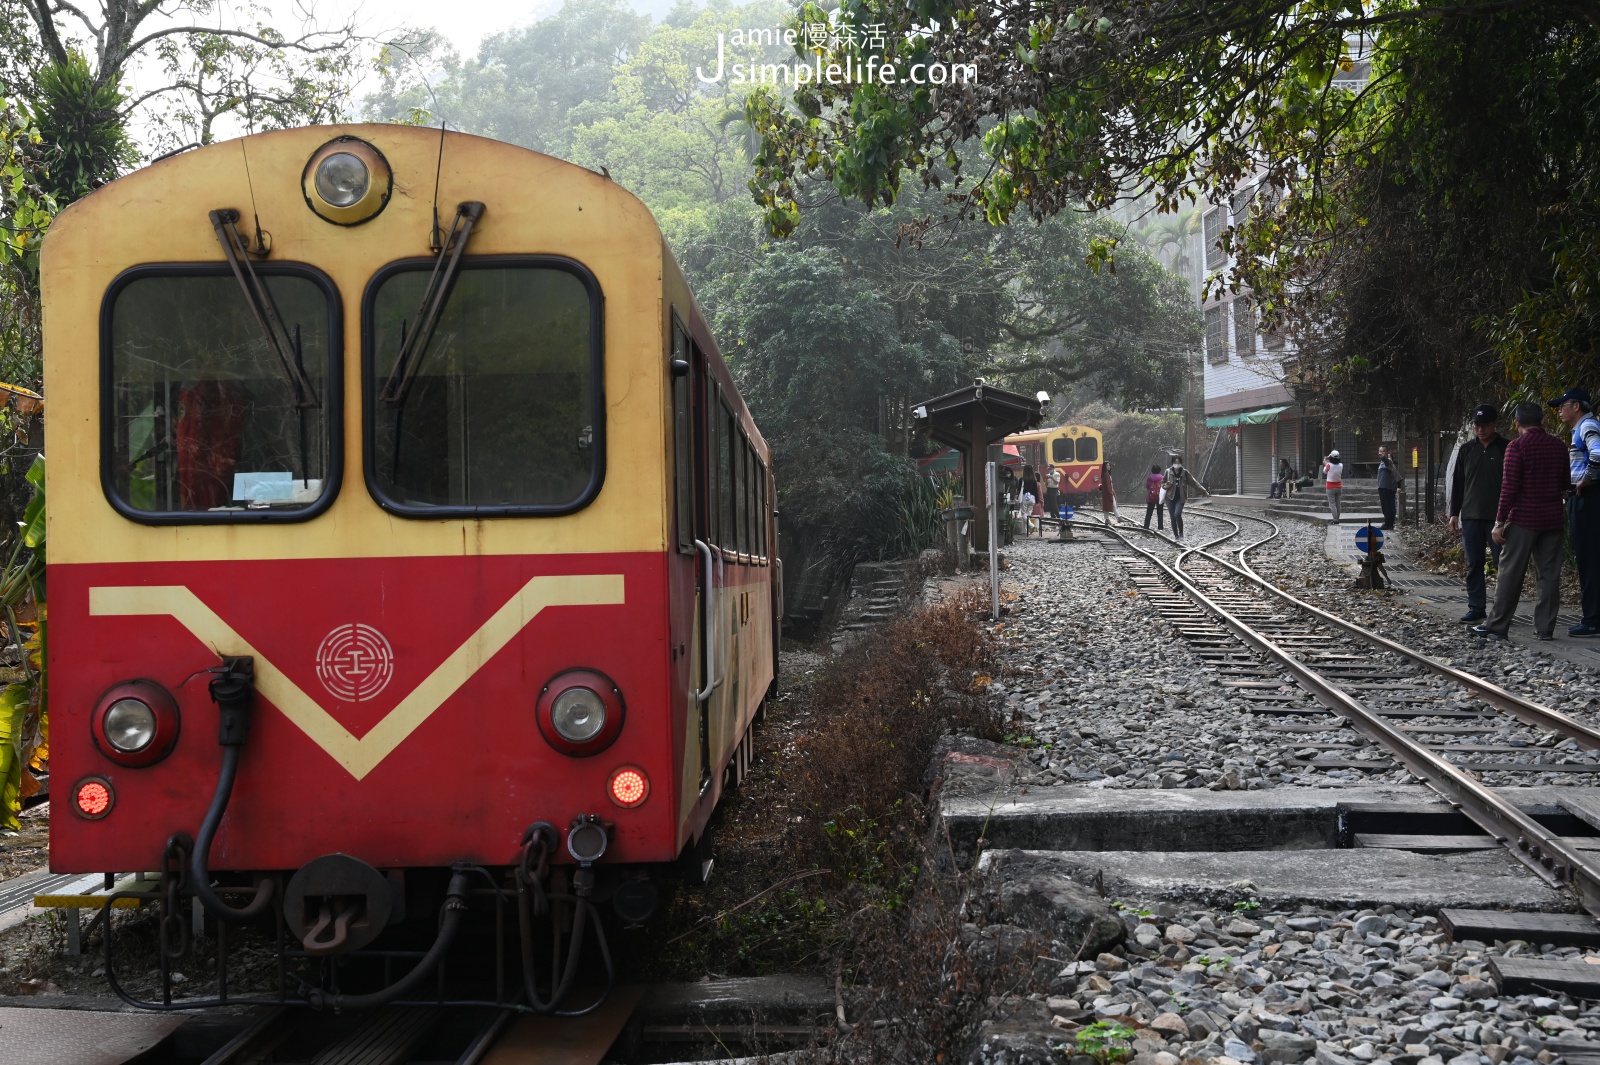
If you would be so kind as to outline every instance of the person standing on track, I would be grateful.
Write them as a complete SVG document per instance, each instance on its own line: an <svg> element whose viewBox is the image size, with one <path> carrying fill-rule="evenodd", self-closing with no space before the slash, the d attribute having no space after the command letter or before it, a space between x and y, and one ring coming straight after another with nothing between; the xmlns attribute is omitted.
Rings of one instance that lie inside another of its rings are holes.
<svg viewBox="0 0 1600 1065"><path fill-rule="evenodd" d="M1501 490L1503 462L1508 441L1497 432L1498 412L1495 406L1486 404L1476 407L1472 416L1474 436L1460 445L1455 456L1447 503L1449 529L1462 537L1467 570L1466 581L1467 611L1459 620L1463 623L1482 621L1486 616L1485 554L1488 550L1498 571L1502 547L1490 537Z"/></svg>
<svg viewBox="0 0 1600 1065"><path fill-rule="evenodd" d="M1569 454L1571 490L1567 505L1570 530L1578 570L1582 615L1578 624L1568 628L1569 635L1576 637L1600 636L1600 420L1593 414L1589 392L1573 387L1549 404L1571 431Z"/></svg>
<svg viewBox="0 0 1600 1065"><path fill-rule="evenodd" d="M1563 559L1563 500L1570 487L1570 466L1566 447L1542 428L1543 408L1537 403L1521 403L1515 410L1515 424L1520 434L1508 444L1504 457L1502 485L1492 537L1504 547L1493 607L1484 623L1469 630L1475 634L1506 640L1530 558L1537 572L1538 598L1534 613L1535 636L1540 640L1551 640L1559 604L1560 572Z"/></svg>
<svg viewBox="0 0 1600 1065"><path fill-rule="evenodd" d="M1060 495L1061 472L1053 465L1049 465L1045 481L1045 508L1049 516L1054 517L1058 515L1061 502Z"/></svg>
<svg viewBox="0 0 1600 1065"><path fill-rule="evenodd" d="M1144 519L1144 529L1149 530L1152 514L1154 514L1158 530L1164 530L1164 509L1161 491L1164 481L1160 465L1153 464L1146 479L1146 511Z"/></svg>
<svg viewBox="0 0 1600 1065"><path fill-rule="evenodd" d="M1381 511L1384 519L1381 527L1386 530L1392 530L1395 525L1397 509L1396 504L1396 492L1400 479L1399 471L1394 462L1390 448L1386 444L1379 447L1379 459L1376 478Z"/></svg>
<svg viewBox="0 0 1600 1065"><path fill-rule="evenodd" d="M1174 453L1171 458L1171 463L1163 475L1163 481L1166 492L1166 502L1175 538L1181 542L1184 538L1184 528L1182 518L1182 513L1187 494L1187 486L1193 486L1209 497L1211 493L1184 467L1182 456Z"/></svg>
<svg viewBox="0 0 1600 1065"><path fill-rule="evenodd" d="M1341 523L1340 500L1342 493L1342 478L1343 466L1339 451L1333 450L1328 455L1322 467L1328 504L1333 524L1337 525Z"/></svg>

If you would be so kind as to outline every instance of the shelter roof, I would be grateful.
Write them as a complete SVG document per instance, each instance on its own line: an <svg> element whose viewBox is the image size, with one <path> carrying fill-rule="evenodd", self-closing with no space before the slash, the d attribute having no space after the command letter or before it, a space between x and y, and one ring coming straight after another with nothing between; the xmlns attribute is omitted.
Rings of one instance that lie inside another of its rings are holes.
<svg viewBox="0 0 1600 1065"><path fill-rule="evenodd" d="M966 451L972 447L975 428L980 429L985 443L991 443L1012 434L1040 425L1043 415L1043 405L1040 400L988 385L980 379L972 385L925 401L912 408L918 424L940 443Z"/></svg>

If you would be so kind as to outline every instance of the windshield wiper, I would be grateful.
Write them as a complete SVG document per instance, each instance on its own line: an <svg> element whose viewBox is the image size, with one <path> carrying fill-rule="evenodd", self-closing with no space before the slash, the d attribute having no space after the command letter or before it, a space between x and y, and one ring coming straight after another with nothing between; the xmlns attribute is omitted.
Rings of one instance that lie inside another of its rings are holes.
<svg viewBox="0 0 1600 1065"><path fill-rule="evenodd" d="M439 255L422 296L415 320L416 326L407 337L402 331L401 347L380 396L385 403L402 404L430 341L439 317L452 289L459 270L460 261L476 224L485 210L484 204L475 200L459 204L449 235Z"/></svg>
<svg viewBox="0 0 1600 1065"><path fill-rule="evenodd" d="M294 393L294 404L297 408L318 407L319 403L311 384L300 364L296 346L290 339L268 289L253 269L247 245L237 229L240 213L233 209L210 210L209 216L220 244L271 352L276 358Z"/></svg>

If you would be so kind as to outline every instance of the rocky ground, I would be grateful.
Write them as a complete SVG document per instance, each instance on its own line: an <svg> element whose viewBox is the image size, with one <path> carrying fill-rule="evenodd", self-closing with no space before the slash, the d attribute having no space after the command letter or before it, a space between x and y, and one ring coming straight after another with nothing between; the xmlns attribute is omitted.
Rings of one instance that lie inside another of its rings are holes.
<svg viewBox="0 0 1600 1065"><path fill-rule="evenodd" d="M993 687L1019 725L1017 741L1032 745L1038 784L1124 788L1192 787L1243 788L1409 782L1410 776L1385 758L1375 758L1372 770L1291 766L1297 747L1266 726L1282 722L1250 713L1249 703L1214 682L1216 678L1134 590L1112 549L1021 539L1007 552L1011 565L1003 584L1011 610L1003 630L1007 671ZM1583 669L1518 645L1473 637L1463 627L1390 597L1351 590L1348 574L1324 557L1322 528L1286 520L1278 540L1251 554L1252 564L1291 593L1593 725L1600 725L1600 669ZM1542 748L1549 740L1509 719L1477 742L1531 748L1515 758L1596 764L1600 757L1569 744ZM1517 776L1517 784L1593 784L1589 773L1553 772ZM1190 543L1226 528L1197 510L1189 519ZM1349 729L1298 735L1300 743L1361 743ZM1303 718L1302 723L1331 721L1324 716Z"/></svg>
<svg viewBox="0 0 1600 1065"><path fill-rule="evenodd" d="M1314 1060L1325 1065L1380 1061L1408 1065L1536 1065L1559 1060L1600 1029L1600 1006L1558 996L1498 994L1487 967L1492 955L1529 954L1600 961L1600 952L1522 943L1447 942L1434 915L1382 909L1268 912L1244 895L1230 911L1167 901L1099 899L1091 889L1056 884L1047 891L1052 918L998 898L1009 889L997 872L975 903L990 900L989 915L1054 939L1041 956L1061 965L1029 994L1006 1000L987 1024L970 1060L995 1064L1070 1059L1074 1065L1097 1065L1131 1055L1136 1065L1261 1065ZM1028 749L1030 787L1251 789L1413 782L1390 762L1369 771L1291 766L1295 746L1221 686L1136 593L1110 548L1033 541L1016 543L1003 584L1011 610L1003 626L1005 671L992 686L1016 724L1008 742ZM1281 539L1253 555L1255 566L1293 593L1592 724L1600 724L1600 676L1524 647L1474 639L1462 627L1388 597L1350 591L1348 574L1324 558L1321 527L1284 521ZM1518 778L1525 784L1593 785L1591 774L1550 772ZM1222 525L1198 510L1189 517L1191 545ZM1562 747L1536 752L1551 761L1589 758ZM1121 920L1104 935L1086 930L1114 914ZM1501 735L1508 744L1530 734L1509 724ZM1314 738L1348 742L1351 734L1331 731ZM1064 911L1071 911L1073 932L1063 935Z"/></svg>
<svg viewBox="0 0 1600 1065"><path fill-rule="evenodd" d="M1446 943L1435 917L1392 910L1271 912L1188 909L1162 903L1147 909L1124 903L1125 941L1113 952L1065 966L1057 979L1058 994L1033 1000L1033 1013L1048 1014L1069 1051L1079 1049L1085 1031L1098 1020L1126 1026L1137 1065L1180 1065L1318 1061L1322 1065L1390 1060L1398 1065L1531 1065L1555 1061L1565 1044L1600 1031L1600 1006L1544 996L1499 996L1486 968L1490 955L1540 952L1528 944ZM1571 948L1545 952L1557 957L1573 958L1583 952Z"/></svg>

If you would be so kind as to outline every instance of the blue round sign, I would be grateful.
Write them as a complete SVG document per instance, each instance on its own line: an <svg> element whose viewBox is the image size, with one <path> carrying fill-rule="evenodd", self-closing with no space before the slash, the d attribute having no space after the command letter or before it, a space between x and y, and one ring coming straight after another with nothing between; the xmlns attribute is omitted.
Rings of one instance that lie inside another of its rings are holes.
<svg viewBox="0 0 1600 1065"><path fill-rule="evenodd" d="M1384 534L1382 529L1374 526L1364 526L1357 528L1355 534L1355 544L1357 549L1365 554L1374 549L1381 549L1384 541Z"/></svg>

